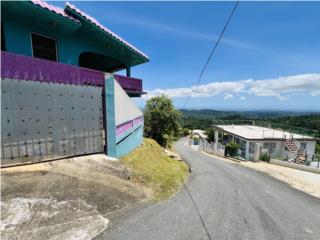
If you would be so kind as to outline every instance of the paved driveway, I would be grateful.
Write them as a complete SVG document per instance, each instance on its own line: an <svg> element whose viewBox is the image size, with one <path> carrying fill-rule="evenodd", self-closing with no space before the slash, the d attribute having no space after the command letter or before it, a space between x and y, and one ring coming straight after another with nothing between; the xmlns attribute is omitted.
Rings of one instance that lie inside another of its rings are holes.
<svg viewBox="0 0 320 240"><path fill-rule="evenodd" d="M288 185L260 172L227 161L219 160L195 151L184 145L185 140L180 140L176 145L177 151L192 165L192 173L188 181L176 195L168 200L139 210L114 228L104 233L100 239L123 239L127 240L162 239L171 240L186 239L190 240L197 239L251 239L255 240L264 239L274 240L279 239L304 239L320 239L320 200L292 188Z"/></svg>

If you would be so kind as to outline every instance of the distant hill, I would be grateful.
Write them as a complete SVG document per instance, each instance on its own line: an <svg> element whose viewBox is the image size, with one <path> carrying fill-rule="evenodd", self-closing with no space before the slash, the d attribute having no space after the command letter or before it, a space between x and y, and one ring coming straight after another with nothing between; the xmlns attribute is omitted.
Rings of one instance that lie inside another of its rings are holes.
<svg viewBox="0 0 320 240"><path fill-rule="evenodd" d="M320 138L320 113L308 112L296 112L274 111L221 111L206 109L201 110L181 110L182 114L182 127L190 129L202 129L204 130L210 128L214 124L253 124L267 127L278 128L295 132L302 134L315 136Z"/></svg>
<svg viewBox="0 0 320 240"><path fill-rule="evenodd" d="M291 116L299 116L312 114L316 114L318 113L310 112L304 112L282 111L226 111L207 109L203 109L199 110L180 110L182 113L184 117L192 117L210 119L214 119L218 118L219 119L232 116L243 117L247 119L274 118L278 117Z"/></svg>

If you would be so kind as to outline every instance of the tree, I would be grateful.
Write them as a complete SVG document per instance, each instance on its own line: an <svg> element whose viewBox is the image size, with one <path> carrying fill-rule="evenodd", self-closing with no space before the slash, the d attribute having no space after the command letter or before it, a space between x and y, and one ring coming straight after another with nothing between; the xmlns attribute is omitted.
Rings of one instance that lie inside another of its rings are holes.
<svg viewBox="0 0 320 240"><path fill-rule="evenodd" d="M187 128L182 128L180 132L180 135L183 136L187 136L191 133L190 132Z"/></svg>
<svg viewBox="0 0 320 240"><path fill-rule="evenodd" d="M213 128L208 128L206 131L207 138L209 142L214 142L215 132Z"/></svg>
<svg viewBox="0 0 320 240"><path fill-rule="evenodd" d="M320 154L320 144L318 141L316 144L315 152L316 154Z"/></svg>
<svg viewBox="0 0 320 240"><path fill-rule="evenodd" d="M151 138L155 140L162 146L166 147L169 145L173 138L178 136L180 131L180 125L181 113L175 109L173 105L172 100L164 95L158 97L154 97L147 101L146 107L144 113L144 125L145 123L144 132L145 136Z"/></svg>

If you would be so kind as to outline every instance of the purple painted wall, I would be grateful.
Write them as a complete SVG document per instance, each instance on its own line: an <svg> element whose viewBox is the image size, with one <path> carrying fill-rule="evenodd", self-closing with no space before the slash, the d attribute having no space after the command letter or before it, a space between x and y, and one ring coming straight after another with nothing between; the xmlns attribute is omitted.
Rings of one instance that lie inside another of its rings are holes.
<svg viewBox="0 0 320 240"><path fill-rule="evenodd" d="M115 74L114 76L117 81L121 86L121 87L127 91L135 92L140 93L142 93L142 80L140 79L129 77L119 75Z"/></svg>
<svg viewBox="0 0 320 240"><path fill-rule="evenodd" d="M65 84L86 85L103 86L104 82L104 73L99 71L66 64L20 55L8 52L1 52L1 78L16 79L45 82L51 82ZM142 93L142 80L134 78L114 74L115 78L124 90L130 92Z"/></svg>
<svg viewBox="0 0 320 240"><path fill-rule="evenodd" d="M141 125L143 122L143 117L139 117L133 120L133 124L134 126Z"/></svg>
<svg viewBox="0 0 320 240"><path fill-rule="evenodd" d="M1 52L1 77L4 78L14 79L29 80L33 81L61 83L67 84L86 85L92 85L103 86L104 80L104 73L97 71L83 68L71 65L54 62L50 61L16 54L8 52Z"/></svg>
<svg viewBox="0 0 320 240"><path fill-rule="evenodd" d="M121 124L116 127L116 134L117 138L119 136L130 129L137 126L142 124L143 120L143 116L139 117L135 119L129 121L125 123Z"/></svg>

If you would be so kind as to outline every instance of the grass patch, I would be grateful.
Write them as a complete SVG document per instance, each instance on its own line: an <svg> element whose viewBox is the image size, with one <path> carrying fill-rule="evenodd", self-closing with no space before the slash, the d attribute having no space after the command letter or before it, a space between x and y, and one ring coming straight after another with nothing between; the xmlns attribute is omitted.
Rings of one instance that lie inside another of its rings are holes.
<svg viewBox="0 0 320 240"><path fill-rule="evenodd" d="M132 170L133 174L131 177L132 180L140 183L147 187L152 189L154 193L154 200L161 200L165 199L169 197L175 192L176 192L189 173L187 164L185 162L181 161L174 160L167 156L165 154L159 144L154 140L145 138L143 145L139 147L132 152L126 156L122 158L123 163L130 169Z"/></svg>

